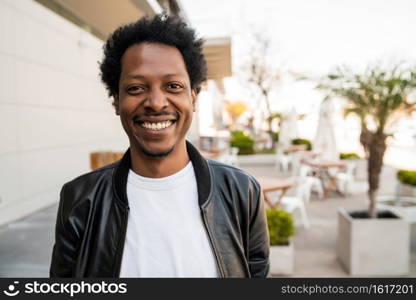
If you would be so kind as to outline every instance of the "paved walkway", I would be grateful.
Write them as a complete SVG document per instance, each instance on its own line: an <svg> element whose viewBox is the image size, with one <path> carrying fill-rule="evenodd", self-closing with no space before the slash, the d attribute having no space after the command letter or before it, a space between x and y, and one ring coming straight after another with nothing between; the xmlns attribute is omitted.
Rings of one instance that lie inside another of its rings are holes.
<svg viewBox="0 0 416 300"><path fill-rule="evenodd" d="M295 245L295 268L294 277L345 277L349 275L341 268L336 258L337 214L338 207L343 207L349 209L366 208L366 182L359 182L355 187L355 193L352 197L344 198L333 194L327 201L321 201L313 198L307 206L308 213L311 220L311 227L307 230L298 226L294 239ZM26 218L7 225L0 228L0 277L47 277L48 273L53 242L54 228L57 204L42 211L37 212ZM269 164L259 164L253 165L247 164L240 167L257 176L278 176L284 178L289 174L279 173ZM383 184L380 193L394 193L394 180L390 180L394 177L394 170L390 168L385 168L383 174ZM412 227L412 234L411 277L416 277L416 227Z"/></svg>
<svg viewBox="0 0 416 300"><path fill-rule="evenodd" d="M54 205L44 210L34 213L28 217L1 227L0 228L0 277L49 277L49 268L54 236L54 230L56 214L58 205Z"/></svg>

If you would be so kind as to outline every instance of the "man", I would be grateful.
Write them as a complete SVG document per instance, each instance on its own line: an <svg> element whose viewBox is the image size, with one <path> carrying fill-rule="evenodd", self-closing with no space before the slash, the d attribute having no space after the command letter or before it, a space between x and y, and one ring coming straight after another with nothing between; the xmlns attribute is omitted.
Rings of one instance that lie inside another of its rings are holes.
<svg viewBox="0 0 416 300"><path fill-rule="evenodd" d="M151 19L146 18L117 29L108 40L104 48L104 58L101 64L101 78L114 100L113 104L130 141L130 147L120 161L76 178L62 186L56 226L56 239L53 251L50 272L51 277L267 277L269 266L269 241L264 209L259 185L255 179L241 170L202 157L196 149L184 138L191 124L201 83L206 79L206 65L202 52L202 40L195 38L195 32L177 18L159 15Z"/></svg>

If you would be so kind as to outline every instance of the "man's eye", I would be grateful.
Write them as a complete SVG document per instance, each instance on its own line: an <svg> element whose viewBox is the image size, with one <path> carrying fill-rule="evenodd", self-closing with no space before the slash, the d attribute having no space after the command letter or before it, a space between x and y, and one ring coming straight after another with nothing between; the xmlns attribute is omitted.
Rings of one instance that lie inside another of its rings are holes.
<svg viewBox="0 0 416 300"><path fill-rule="evenodd" d="M168 89L173 90L178 90L183 88L182 85L181 85L177 83L170 83L167 85Z"/></svg>
<svg viewBox="0 0 416 300"><path fill-rule="evenodd" d="M136 93L140 92L144 90L144 88L140 86L132 86L127 88L127 92L132 93Z"/></svg>

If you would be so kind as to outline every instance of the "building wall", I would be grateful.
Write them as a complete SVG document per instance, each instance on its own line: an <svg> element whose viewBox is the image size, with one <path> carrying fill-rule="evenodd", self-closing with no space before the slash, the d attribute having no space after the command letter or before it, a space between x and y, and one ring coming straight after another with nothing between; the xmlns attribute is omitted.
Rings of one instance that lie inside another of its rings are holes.
<svg viewBox="0 0 416 300"><path fill-rule="evenodd" d="M59 193L63 183L89 170L89 153L93 151L109 150L124 151L128 145L128 141L119 122L98 76L98 62L101 58L102 41L31 0L1 0L0 5L0 151L0 225L21 217L58 201Z"/></svg>

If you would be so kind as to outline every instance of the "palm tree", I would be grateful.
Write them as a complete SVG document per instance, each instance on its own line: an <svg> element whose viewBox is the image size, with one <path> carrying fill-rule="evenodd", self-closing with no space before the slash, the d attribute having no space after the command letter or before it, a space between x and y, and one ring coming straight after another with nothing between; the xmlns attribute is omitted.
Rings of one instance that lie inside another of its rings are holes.
<svg viewBox="0 0 416 300"><path fill-rule="evenodd" d="M368 216L372 218L377 218L376 203L376 198L379 186L380 175L383 164L383 158L387 147L386 140L391 130L394 126L404 115L408 115L416 109L416 102L409 101L409 95L416 90L416 71L409 68L405 68L400 64L390 69L385 69L379 66L370 66L361 74L352 72L351 70L338 68L335 73L327 75L317 87L329 91L331 96L339 96L345 98L347 101L346 113L352 113L358 116L361 121L361 130L360 141L363 145L368 155L368 175L369 189L368 193L370 201Z"/></svg>

